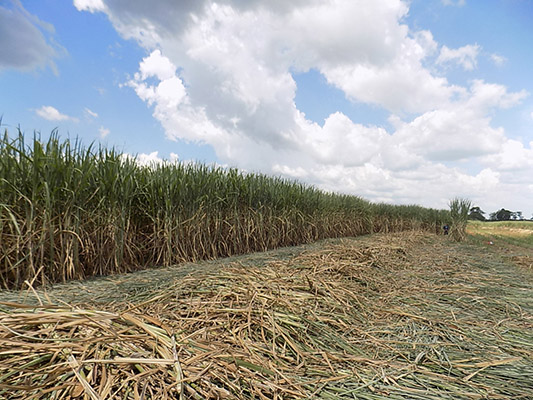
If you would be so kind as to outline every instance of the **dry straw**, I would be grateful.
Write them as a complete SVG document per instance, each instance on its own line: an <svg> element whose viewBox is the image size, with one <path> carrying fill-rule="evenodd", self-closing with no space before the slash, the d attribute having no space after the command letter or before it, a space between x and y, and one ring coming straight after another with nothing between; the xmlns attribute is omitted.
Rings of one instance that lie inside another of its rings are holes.
<svg viewBox="0 0 533 400"><path fill-rule="evenodd" d="M228 260L225 264L206 264L182 277L179 269L146 271L138 285L133 277L116 278L129 302L117 302L116 293L98 293L91 305L78 303L87 297L79 296L77 307L1 305L0 319L0 397L18 399L309 399L528 399L533 391L533 362L531 274L503 264L500 259L464 244L447 241L438 236L406 233L330 241L285 253L268 253ZM76 300L67 287L49 293L50 299ZM151 287L143 282L151 274ZM173 270L177 278L169 279Z"/></svg>

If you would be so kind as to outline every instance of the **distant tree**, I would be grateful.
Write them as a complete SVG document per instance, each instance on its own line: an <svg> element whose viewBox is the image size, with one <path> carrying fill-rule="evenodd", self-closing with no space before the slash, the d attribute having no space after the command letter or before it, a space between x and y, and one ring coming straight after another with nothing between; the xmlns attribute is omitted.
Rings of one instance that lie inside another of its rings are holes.
<svg viewBox="0 0 533 400"><path fill-rule="evenodd" d="M522 214L522 211L515 211L515 212L511 214L511 219L513 219L521 221L525 218L524 217Z"/></svg>
<svg viewBox="0 0 533 400"><path fill-rule="evenodd" d="M486 219L484 215L486 213L478 207L476 206L477 207L473 207L470 209L468 218L471 220L485 221Z"/></svg>
<svg viewBox="0 0 533 400"><path fill-rule="evenodd" d="M503 208L498 211L490 214L490 218L491 220L502 221L506 221L510 220L513 213L509 210Z"/></svg>

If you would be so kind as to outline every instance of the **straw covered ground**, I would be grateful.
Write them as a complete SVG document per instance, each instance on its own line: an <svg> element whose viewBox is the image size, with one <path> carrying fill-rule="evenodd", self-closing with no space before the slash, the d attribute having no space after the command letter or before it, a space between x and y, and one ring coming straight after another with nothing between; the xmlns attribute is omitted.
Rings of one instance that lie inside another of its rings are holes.
<svg viewBox="0 0 533 400"><path fill-rule="evenodd" d="M269 252L98 279L21 292L0 292L0 399L424 399L533 399L533 273L526 263L512 262L533 256L531 249L504 253L486 244L455 243L444 236L410 232L333 240Z"/></svg>

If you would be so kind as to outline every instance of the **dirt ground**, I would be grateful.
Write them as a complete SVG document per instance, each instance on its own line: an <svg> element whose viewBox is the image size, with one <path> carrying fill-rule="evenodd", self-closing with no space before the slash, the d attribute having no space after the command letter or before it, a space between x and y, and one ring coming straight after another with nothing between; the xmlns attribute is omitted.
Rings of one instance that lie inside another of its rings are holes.
<svg viewBox="0 0 533 400"><path fill-rule="evenodd" d="M165 268L155 268L137 273L58 285L51 288L0 293L0 398L19 399L85 398L90 399L198 399L203 398L262 399L533 399L533 249L483 241L452 242L449 237L417 232L405 232L326 241L267 252Z"/></svg>

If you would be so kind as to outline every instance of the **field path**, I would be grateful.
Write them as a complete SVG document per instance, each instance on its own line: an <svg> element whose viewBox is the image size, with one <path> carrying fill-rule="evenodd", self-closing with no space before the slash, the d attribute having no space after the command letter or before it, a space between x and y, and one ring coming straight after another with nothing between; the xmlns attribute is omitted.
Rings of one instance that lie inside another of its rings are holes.
<svg viewBox="0 0 533 400"><path fill-rule="evenodd" d="M456 243L446 237L413 232L321 241L307 245L225 259L193 263L59 285L44 290L0 293L0 399L51 398L52 394L95 399L122 398L163 398L320 399L533 399L533 270L528 263L533 257L533 250L486 243Z"/></svg>

